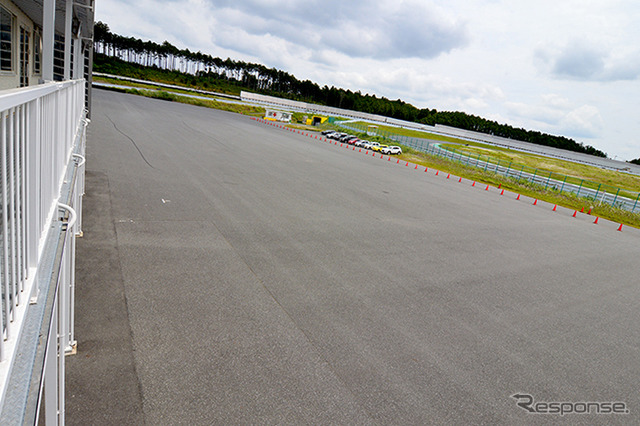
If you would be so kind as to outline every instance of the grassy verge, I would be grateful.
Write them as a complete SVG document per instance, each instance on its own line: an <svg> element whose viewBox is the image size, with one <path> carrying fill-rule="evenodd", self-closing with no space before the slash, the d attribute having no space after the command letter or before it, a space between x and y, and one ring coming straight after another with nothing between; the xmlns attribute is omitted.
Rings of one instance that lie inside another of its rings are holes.
<svg viewBox="0 0 640 426"><path fill-rule="evenodd" d="M147 90L129 89L109 88L109 90L138 95L161 100L184 103L186 104L211 108L257 117L263 117L266 110L262 107L217 101L213 99L199 99L178 95L160 90L155 90L151 91Z"/></svg>
<svg viewBox="0 0 640 426"><path fill-rule="evenodd" d="M286 127L287 127L299 130L309 131L313 131L318 132L319 130L318 126L313 126L304 124L296 123L291 123L286 125Z"/></svg>
<svg viewBox="0 0 640 426"><path fill-rule="evenodd" d="M111 84L133 88L143 89L155 91L169 90L173 93L192 95L196 94L197 96L206 97L213 99L216 99L215 95L210 95L205 93L195 92L187 88L183 89L175 88L167 89L154 85L134 82L126 80L122 80L98 76L93 77L93 81Z"/></svg>
<svg viewBox="0 0 640 426"><path fill-rule="evenodd" d="M496 147L486 147L451 145L442 145L442 147L463 154L480 155L484 161L487 156L490 163L496 164L500 160L502 165L511 162L515 165L523 165L532 168L563 175L567 175L578 180L583 179L597 184L601 183L609 186L623 188L633 192L640 192L640 176L603 169L598 167L575 163L547 157Z"/></svg>
<svg viewBox="0 0 640 426"><path fill-rule="evenodd" d="M126 86L133 88L139 88L151 90L158 90L158 86L133 82L132 81L110 78L99 76L93 76L92 80L95 82L105 83L117 85Z"/></svg>
<svg viewBox="0 0 640 426"><path fill-rule="evenodd" d="M394 135L433 140L458 144L464 144L468 143L467 141L449 136L445 136L429 132L409 129L397 127L380 125L376 125L378 134L382 135L386 132ZM353 122L352 124L356 126L369 126L371 123L361 122Z"/></svg>

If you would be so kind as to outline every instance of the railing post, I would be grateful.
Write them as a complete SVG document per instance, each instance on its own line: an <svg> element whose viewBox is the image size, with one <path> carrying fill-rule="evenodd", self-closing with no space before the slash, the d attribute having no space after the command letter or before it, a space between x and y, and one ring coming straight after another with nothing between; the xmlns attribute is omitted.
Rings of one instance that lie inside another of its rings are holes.
<svg viewBox="0 0 640 426"><path fill-rule="evenodd" d="M580 183L580 185L577 192L577 197L578 195L579 197L580 191L584 182L584 179L582 179Z"/></svg>
<svg viewBox="0 0 640 426"><path fill-rule="evenodd" d="M546 190L550 181L552 175L552 171L551 173L550 171L549 176L545 184L545 185L544 189Z"/></svg>
<svg viewBox="0 0 640 426"><path fill-rule="evenodd" d="M594 197L594 201L598 201L597 200L601 186L603 185L600 183L596 191L596 193Z"/></svg>
<svg viewBox="0 0 640 426"><path fill-rule="evenodd" d="M7 170L6 137L5 125L7 114L2 111L0 126L0 170L3 170L0 174L0 193L1 195L0 204L2 216L0 218L0 223L2 227L2 253L0 253L2 265L1 269L6 278L5 271L9 271L8 242L8 206L6 189L7 187L6 174L5 170ZM0 315L0 327L6 327L7 333L9 330L9 323L7 320L10 307L9 297L4 297L4 315ZM6 356L5 352L4 343L5 339L0 336L0 361L4 360ZM8 285L9 281L5 278L0 284L2 293L8 295L9 291Z"/></svg>
<svg viewBox="0 0 640 426"><path fill-rule="evenodd" d="M564 188L566 180L567 180L568 176L566 174L565 177L563 181L562 186L560 190L560 192L562 192Z"/></svg>
<svg viewBox="0 0 640 426"><path fill-rule="evenodd" d="M42 41L43 45L42 54L42 78L46 81L53 81L54 47L55 8L56 0L44 0L43 7L43 26Z"/></svg>
<svg viewBox="0 0 640 426"><path fill-rule="evenodd" d="M48 349L46 353L44 370L43 374L44 378L45 424L50 425L59 424L58 420L58 386L57 382L58 376L58 364L59 351L53 350L58 344L58 304L57 300L53 305L52 319L48 339Z"/></svg>
<svg viewBox="0 0 640 426"><path fill-rule="evenodd" d="M73 5L74 1L66 1L65 16L65 22L64 63L64 80L71 80L71 55L72 33Z"/></svg>
<svg viewBox="0 0 640 426"><path fill-rule="evenodd" d="M614 206L619 194L620 190L620 188L618 188L615 196L611 204L611 206Z"/></svg>

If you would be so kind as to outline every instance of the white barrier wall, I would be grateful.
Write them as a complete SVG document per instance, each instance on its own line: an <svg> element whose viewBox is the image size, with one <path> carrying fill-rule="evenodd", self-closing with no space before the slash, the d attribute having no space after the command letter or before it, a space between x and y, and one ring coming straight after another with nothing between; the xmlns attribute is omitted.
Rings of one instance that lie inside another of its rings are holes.
<svg viewBox="0 0 640 426"><path fill-rule="evenodd" d="M241 100L268 105L275 105L293 110L307 112L316 112L322 114L350 118L423 131L491 144L532 153L615 170L623 170L636 174L640 174L640 166L622 161L619 161L531 143L441 125L430 126L372 114L291 100L242 91Z"/></svg>

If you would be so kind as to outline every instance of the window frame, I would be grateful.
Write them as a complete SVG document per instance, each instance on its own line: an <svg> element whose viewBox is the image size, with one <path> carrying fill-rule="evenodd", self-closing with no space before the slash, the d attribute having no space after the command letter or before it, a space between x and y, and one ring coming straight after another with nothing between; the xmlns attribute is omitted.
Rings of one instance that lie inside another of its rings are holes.
<svg viewBox="0 0 640 426"><path fill-rule="evenodd" d="M9 10L0 4L0 74L15 74L16 70L15 61L15 40L16 16ZM7 63L7 59L3 57L3 52L7 52L2 50L2 44L7 43L6 41L2 41L2 34L9 34L9 51L8 49L9 56L8 60L9 66L7 69L3 63ZM6 16L9 16L9 31L3 31L1 27L2 21Z"/></svg>
<svg viewBox="0 0 640 426"><path fill-rule="evenodd" d="M42 41L41 30L38 28L34 28L32 35L33 49L32 48L33 56L33 75L38 76L42 75Z"/></svg>
<svg viewBox="0 0 640 426"><path fill-rule="evenodd" d="M32 32L31 28L23 25L19 25L18 33L18 41L19 45L18 54L18 65L17 69L19 76L19 81L20 87L24 87L29 86L32 73L31 66L32 68L31 55L31 46Z"/></svg>

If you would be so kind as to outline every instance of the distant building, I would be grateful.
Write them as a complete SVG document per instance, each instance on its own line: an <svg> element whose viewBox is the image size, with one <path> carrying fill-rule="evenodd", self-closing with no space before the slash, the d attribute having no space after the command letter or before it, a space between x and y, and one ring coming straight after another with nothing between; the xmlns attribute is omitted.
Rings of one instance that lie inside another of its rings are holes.
<svg viewBox="0 0 640 426"><path fill-rule="evenodd" d="M286 112L275 110L267 110L265 114L265 120L275 121L286 122L290 122L292 117L291 113L290 112Z"/></svg>
<svg viewBox="0 0 640 426"><path fill-rule="evenodd" d="M329 119L329 117L315 115L310 118L306 118L306 124L315 126L327 122Z"/></svg>

